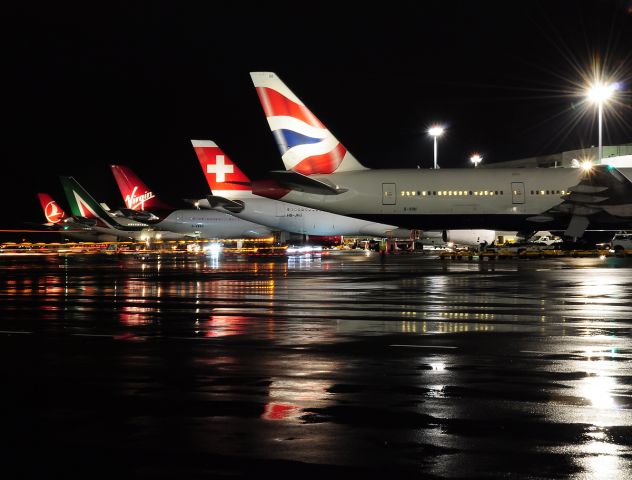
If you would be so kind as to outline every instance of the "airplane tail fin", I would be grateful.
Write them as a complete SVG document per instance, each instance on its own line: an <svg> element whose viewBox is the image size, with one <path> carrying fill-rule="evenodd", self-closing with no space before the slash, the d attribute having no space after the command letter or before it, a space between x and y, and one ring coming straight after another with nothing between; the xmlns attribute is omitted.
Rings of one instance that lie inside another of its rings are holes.
<svg viewBox="0 0 632 480"><path fill-rule="evenodd" d="M166 210L170 208L156 196L129 167L118 165L111 165L111 169L124 201L127 208L138 211L149 210Z"/></svg>
<svg viewBox="0 0 632 480"><path fill-rule="evenodd" d="M208 140L191 140L193 146L201 166L210 189L214 195L230 199L235 198L241 198L252 195L252 189L250 180L239 168L222 150L215 142Z"/></svg>
<svg viewBox="0 0 632 480"><path fill-rule="evenodd" d="M86 218L95 220L103 226L111 228L115 228L119 225L86 190L72 177L62 177L60 179L73 216Z"/></svg>
<svg viewBox="0 0 632 480"><path fill-rule="evenodd" d="M281 80L274 72L251 72L250 74L286 168L305 175L322 174L360 170L367 170L355 158L311 112L301 101Z"/></svg>
<svg viewBox="0 0 632 480"><path fill-rule="evenodd" d="M63 209L59 205L48 193L37 193L38 197L44 213L46 219L49 225L54 225L59 223L63 221L67 216Z"/></svg>

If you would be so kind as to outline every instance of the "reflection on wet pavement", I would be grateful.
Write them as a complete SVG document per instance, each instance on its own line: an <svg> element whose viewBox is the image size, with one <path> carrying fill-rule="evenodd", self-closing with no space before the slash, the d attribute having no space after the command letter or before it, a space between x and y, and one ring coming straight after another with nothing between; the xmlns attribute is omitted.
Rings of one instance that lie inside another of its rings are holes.
<svg viewBox="0 0 632 480"><path fill-rule="evenodd" d="M256 472L305 473L308 467L322 473L377 475L426 473L437 477L628 478L632 467L632 398L631 393L632 261L619 258L453 262L414 256L392 257L382 264L376 256L349 253L319 257L261 258L117 258L101 260L51 257L0 263L0 347L5 391L2 401L7 458L35 452L44 462L26 464L26 476L53 476L65 471L64 450L77 452L76 472L94 476L94 462L110 464L100 474L106 477L124 467L141 476L223 476Z"/></svg>

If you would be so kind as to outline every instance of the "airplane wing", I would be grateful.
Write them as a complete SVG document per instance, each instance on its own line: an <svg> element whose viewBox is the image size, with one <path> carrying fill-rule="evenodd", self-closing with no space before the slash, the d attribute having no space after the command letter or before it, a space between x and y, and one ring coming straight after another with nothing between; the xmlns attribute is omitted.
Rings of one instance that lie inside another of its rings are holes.
<svg viewBox="0 0 632 480"><path fill-rule="evenodd" d="M632 218L632 182L614 167L606 165L596 165L586 172L581 181L576 185L569 188L569 193L563 196L563 201L545 213L554 214L559 213L572 215L571 221L564 235L574 237L580 237L588 227L591 221L599 219L599 223L620 222L621 218Z"/></svg>

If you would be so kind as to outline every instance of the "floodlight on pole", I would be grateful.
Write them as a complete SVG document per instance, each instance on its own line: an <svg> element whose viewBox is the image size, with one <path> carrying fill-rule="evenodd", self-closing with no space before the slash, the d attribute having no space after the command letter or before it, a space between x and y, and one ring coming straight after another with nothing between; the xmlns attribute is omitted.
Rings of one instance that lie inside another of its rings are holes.
<svg viewBox="0 0 632 480"><path fill-rule="evenodd" d="M433 137L434 141L434 169L438 169L437 156L438 151L437 144L437 138L443 134L444 132L444 128L440 126L434 126L428 129L428 134Z"/></svg>
<svg viewBox="0 0 632 480"><path fill-rule="evenodd" d="M586 94L588 100L598 105L598 163L600 164L603 156L602 137L602 128L603 106L607 101L619 87L618 83L605 84L598 81L589 87Z"/></svg>
<svg viewBox="0 0 632 480"><path fill-rule="evenodd" d="M475 169L482 160L482 157L478 154L475 154L470 157L470 161L474 164Z"/></svg>

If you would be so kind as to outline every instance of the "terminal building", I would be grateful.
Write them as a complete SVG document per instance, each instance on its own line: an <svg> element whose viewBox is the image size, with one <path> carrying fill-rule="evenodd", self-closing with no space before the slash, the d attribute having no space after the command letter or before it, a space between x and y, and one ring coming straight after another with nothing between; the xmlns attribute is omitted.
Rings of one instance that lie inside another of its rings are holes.
<svg viewBox="0 0 632 480"><path fill-rule="evenodd" d="M591 147L582 149L544 155L522 159L488 164L481 164L480 167L495 168L555 168L564 167L568 168L579 167L581 163L587 160L594 164L598 164L598 147ZM611 146L602 146L603 153L602 164L611 165L617 168L632 168L632 142L627 144Z"/></svg>

